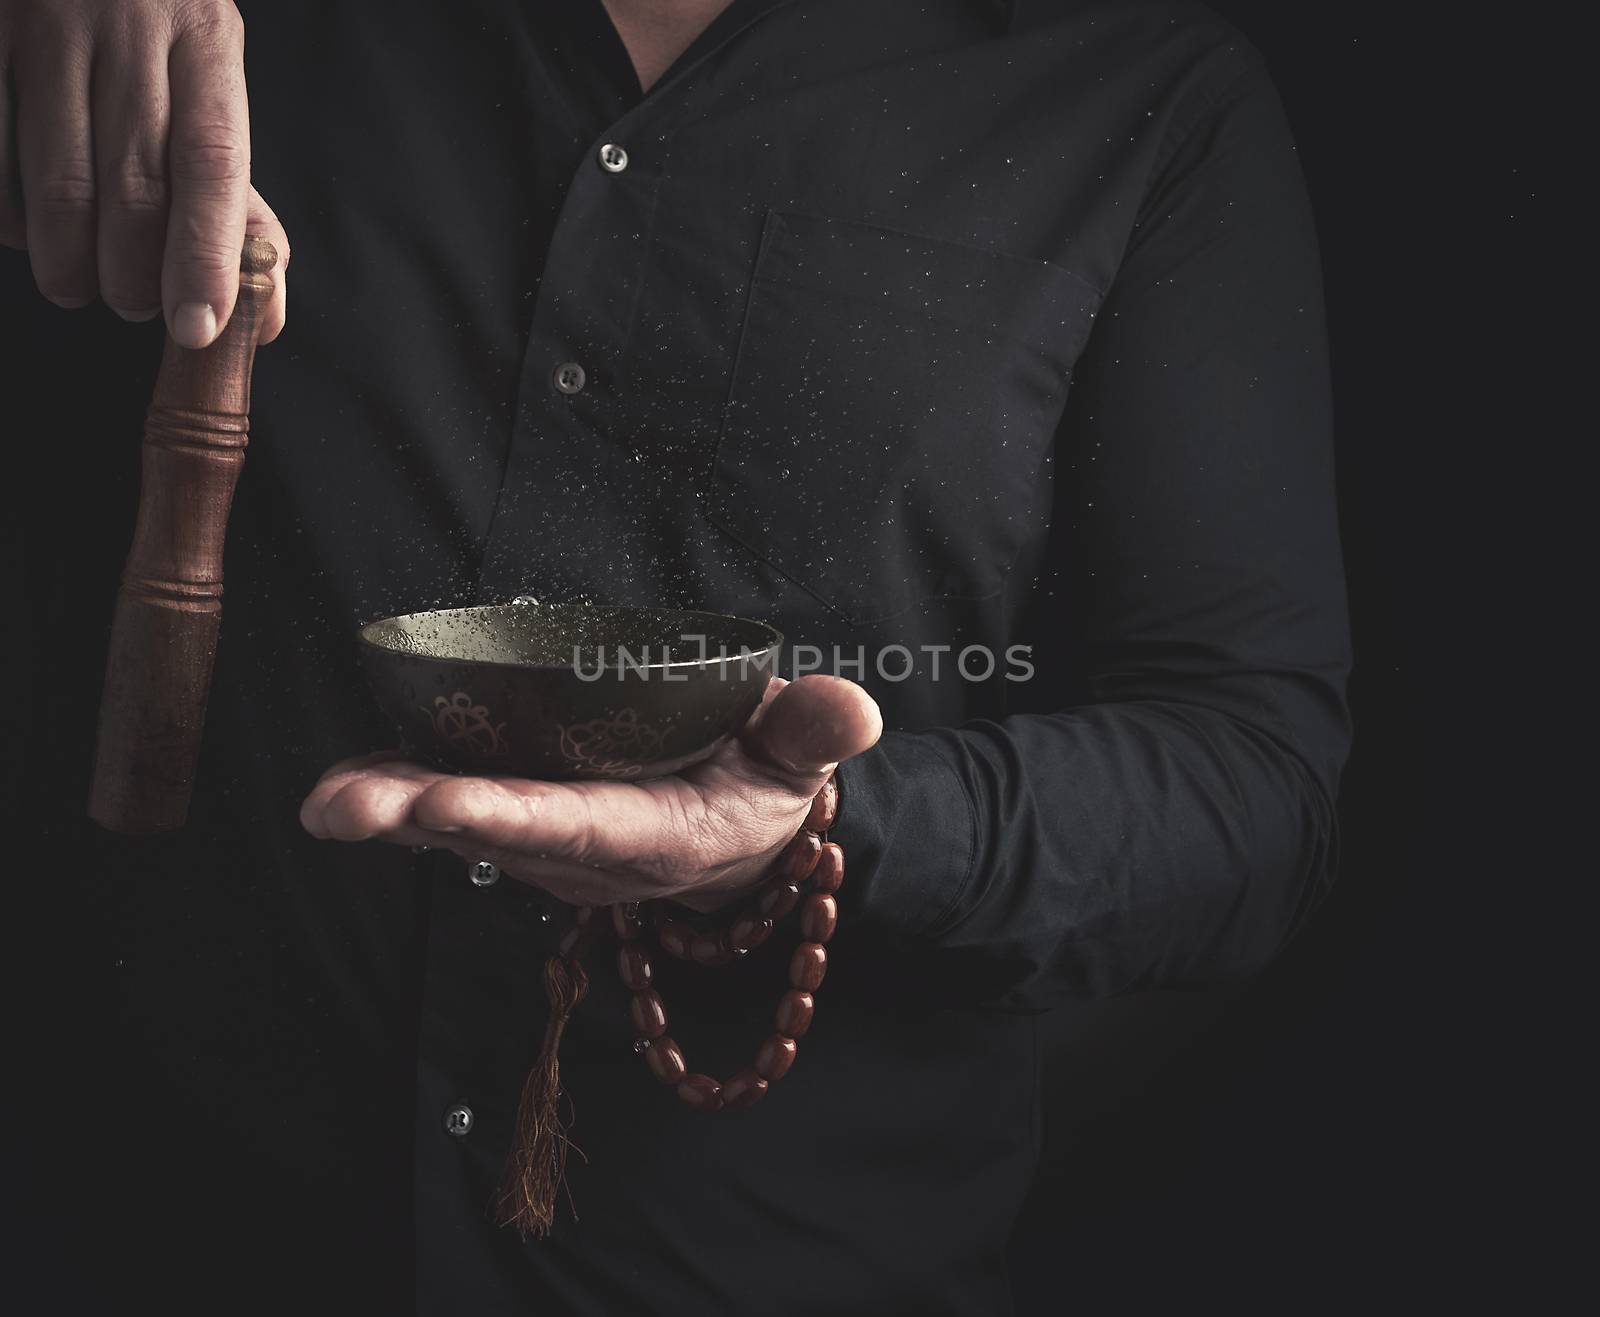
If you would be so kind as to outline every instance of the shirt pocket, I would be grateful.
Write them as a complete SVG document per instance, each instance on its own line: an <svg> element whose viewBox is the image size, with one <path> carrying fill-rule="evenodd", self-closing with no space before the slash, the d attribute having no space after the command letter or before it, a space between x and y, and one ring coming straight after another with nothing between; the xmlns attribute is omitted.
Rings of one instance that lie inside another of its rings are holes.
<svg viewBox="0 0 1600 1317"><path fill-rule="evenodd" d="M713 523L849 622L882 621L933 597L982 598L993 594L1046 507L1035 496L1066 395L1072 367L1087 338L1101 294L1082 278L1055 264L854 222L784 211L767 212L704 509Z"/></svg>

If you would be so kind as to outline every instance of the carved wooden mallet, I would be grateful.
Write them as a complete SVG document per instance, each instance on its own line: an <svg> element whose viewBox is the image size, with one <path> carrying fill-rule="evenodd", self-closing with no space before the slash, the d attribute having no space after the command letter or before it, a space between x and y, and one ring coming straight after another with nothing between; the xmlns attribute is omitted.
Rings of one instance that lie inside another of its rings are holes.
<svg viewBox="0 0 1600 1317"><path fill-rule="evenodd" d="M144 428L140 501L133 540L117 593L101 706L88 814L103 827L125 834L179 829L186 819L196 771L221 616L222 560L228 515L247 444L251 373L263 312L271 298L277 251L268 240L249 236L244 242L237 306L217 340L203 350L184 349L168 337Z"/></svg>

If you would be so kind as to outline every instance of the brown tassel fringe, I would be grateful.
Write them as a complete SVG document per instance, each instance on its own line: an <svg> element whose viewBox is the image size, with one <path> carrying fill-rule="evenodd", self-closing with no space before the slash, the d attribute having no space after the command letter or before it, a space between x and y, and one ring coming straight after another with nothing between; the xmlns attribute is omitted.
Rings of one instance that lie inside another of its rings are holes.
<svg viewBox="0 0 1600 1317"><path fill-rule="evenodd" d="M579 960L553 956L546 962L544 978L550 1013L540 1053L523 1086L511 1150L497 1191L495 1218L498 1224L515 1226L521 1236L545 1237L553 1223L558 1191L563 1187L568 1140L561 1125L558 1106L560 1095L558 1048L569 1018L588 990L588 975Z"/></svg>

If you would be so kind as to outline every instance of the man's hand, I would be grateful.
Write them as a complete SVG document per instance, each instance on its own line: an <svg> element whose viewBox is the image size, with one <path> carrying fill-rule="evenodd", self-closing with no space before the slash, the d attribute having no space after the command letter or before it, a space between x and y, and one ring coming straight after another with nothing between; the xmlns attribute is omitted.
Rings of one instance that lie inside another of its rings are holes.
<svg viewBox="0 0 1600 1317"><path fill-rule="evenodd" d="M882 731L878 707L862 688L844 679L814 674L790 683L774 678L746 729L710 758L675 775L635 784L618 782L558 783L447 775L386 753L343 762L329 769L302 805L301 822L316 838L355 841L372 839L452 849L466 858L491 860L505 873L534 884L569 904L590 906L668 897L697 910L714 910L759 881L803 822L812 799L839 762L870 748Z"/></svg>
<svg viewBox="0 0 1600 1317"><path fill-rule="evenodd" d="M173 339L191 349L209 345L232 314L237 294L240 252L246 232L269 238L280 253L273 300L264 317L261 342L275 339L285 322L288 240L275 215L250 185L250 153L241 16L228 0L0 0L0 136L0 243L29 251L36 284L47 298L65 308L84 306L98 295L125 320L147 320L163 310Z"/></svg>

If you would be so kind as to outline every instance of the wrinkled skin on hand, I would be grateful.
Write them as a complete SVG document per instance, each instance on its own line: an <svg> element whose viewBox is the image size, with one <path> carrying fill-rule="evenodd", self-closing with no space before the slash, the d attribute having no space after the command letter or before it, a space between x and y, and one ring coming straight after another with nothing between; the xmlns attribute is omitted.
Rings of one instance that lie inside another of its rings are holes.
<svg viewBox="0 0 1600 1317"><path fill-rule="evenodd" d="M872 747L882 731L879 709L862 688L841 678L813 674L791 683L775 677L747 726L709 758L673 775L638 783L608 782L553 783L506 777L449 775L385 752L339 763L328 770L301 806L302 824L317 838L351 842L370 840L448 848L468 859L493 861L505 874L539 886L569 904L590 906L668 897L697 910L716 910L759 882L806 817L811 800L841 762Z"/></svg>
<svg viewBox="0 0 1600 1317"><path fill-rule="evenodd" d="M263 317L261 342L275 339L285 324L289 238L269 206L250 185L250 135L244 69L244 27L238 11L228 0L0 0L0 66L11 95L0 95L0 244L28 250L37 287L50 301L70 310L100 299L125 319L139 321L163 313L174 340L191 349L208 345L225 325L235 305L245 234L267 237L278 251L274 296Z"/></svg>

